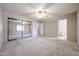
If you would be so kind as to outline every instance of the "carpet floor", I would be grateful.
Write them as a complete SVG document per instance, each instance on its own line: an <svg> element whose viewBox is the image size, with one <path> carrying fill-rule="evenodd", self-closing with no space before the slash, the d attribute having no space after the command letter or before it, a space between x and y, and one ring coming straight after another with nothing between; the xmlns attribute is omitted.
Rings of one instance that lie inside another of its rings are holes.
<svg viewBox="0 0 79 59"><path fill-rule="evenodd" d="M19 40L10 41L6 43L4 43L1 50L0 51L0 56L79 56L79 46L72 42L67 41L63 40L56 39L45 37L40 37L36 38L27 38Z"/></svg>

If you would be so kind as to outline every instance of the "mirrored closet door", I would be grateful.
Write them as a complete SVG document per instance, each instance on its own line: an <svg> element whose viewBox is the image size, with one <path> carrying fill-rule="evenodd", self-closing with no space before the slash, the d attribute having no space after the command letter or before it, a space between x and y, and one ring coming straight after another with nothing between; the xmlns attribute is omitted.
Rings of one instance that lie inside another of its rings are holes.
<svg viewBox="0 0 79 59"><path fill-rule="evenodd" d="M32 36L32 23L28 21L23 21L23 38L29 37Z"/></svg>
<svg viewBox="0 0 79 59"><path fill-rule="evenodd" d="M27 21L19 20L12 18L8 18L8 41L15 40L16 39L20 39L28 37L31 37L32 35L32 27L31 29L32 25L32 22Z"/></svg>

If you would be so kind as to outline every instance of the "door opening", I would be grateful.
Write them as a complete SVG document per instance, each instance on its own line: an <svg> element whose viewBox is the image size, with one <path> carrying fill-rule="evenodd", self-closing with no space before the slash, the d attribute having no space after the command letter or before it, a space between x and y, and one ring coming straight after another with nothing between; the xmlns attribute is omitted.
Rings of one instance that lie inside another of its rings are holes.
<svg viewBox="0 0 79 59"><path fill-rule="evenodd" d="M63 40L67 40L67 19L61 19L63 20L58 20L58 38L62 39Z"/></svg>

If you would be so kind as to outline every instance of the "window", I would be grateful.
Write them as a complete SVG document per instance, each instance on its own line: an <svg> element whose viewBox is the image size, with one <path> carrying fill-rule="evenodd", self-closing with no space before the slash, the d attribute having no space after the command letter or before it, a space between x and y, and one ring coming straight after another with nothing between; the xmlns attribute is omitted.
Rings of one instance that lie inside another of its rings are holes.
<svg viewBox="0 0 79 59"><path fill-rule="evenodd" d="M24 26L22 25L17 25L17 29L16 27L17 32L22 31L24 31Z"/></svg>
<svg viewBox="0 0 79 59"><path fill-rule="evenodd" d="M58 35L60 39L67 39L67 19L61 19L63 20L59 20L58 23Z"/></svg>

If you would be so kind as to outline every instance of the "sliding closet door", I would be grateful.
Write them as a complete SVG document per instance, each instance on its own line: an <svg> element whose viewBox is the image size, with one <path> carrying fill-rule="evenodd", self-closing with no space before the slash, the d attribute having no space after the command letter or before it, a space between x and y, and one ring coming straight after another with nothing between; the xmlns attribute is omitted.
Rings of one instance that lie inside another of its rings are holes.
<svg viewBox="0 0 79 59"><path fill-rule="evenodd" d="M15 19L11 18L9 18L8 21L8 38L9 42L11 40L17 39L21 39L27 37L31 37L32 35L32 22L20 20Z"/></svg>
<svg viewBox="0 0 79 59"><path fill-rule="evenodd" d="M27 37L31 37L32 35L32 30L31 26L32 28L32 23L27 21L23 21L23 30L24 28L23 34L23 38Z"/></svg>
<svg viewBox="0 0 79 59"><path fill-rule="evenodd" d="M22 32L23 30L22 25L22 21L12 19L8 19L8 40L11 40L18 39L22 38Z"/></svg>

